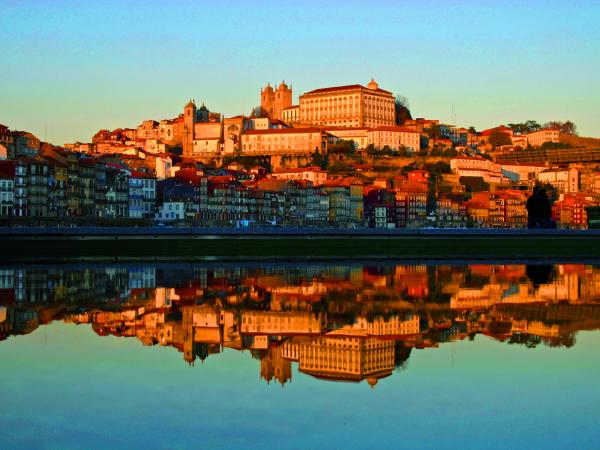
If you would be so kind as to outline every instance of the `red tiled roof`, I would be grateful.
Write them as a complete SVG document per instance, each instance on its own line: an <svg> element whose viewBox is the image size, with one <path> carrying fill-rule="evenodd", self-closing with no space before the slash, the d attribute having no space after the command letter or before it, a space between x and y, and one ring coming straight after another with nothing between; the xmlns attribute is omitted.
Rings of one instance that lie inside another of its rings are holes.
<svg viewBox="0 0 600 450"><path fill-rule="evenodd" d="M151 179L155 179L156 177L147 173L133 170L131 172L131 178L140 178Z"/></svg>
<svg viewBox="0 0 600 450"><path fill-rule="evenodd" d="M325 129L323 130L330 131L367 131L371 129L367 127L354 127L334 126L328 126L323 128Z"/></svg>
<svg viewBox="0 0 600 450"><path fill-rule="evenodd" d="M276 174L295 173L314 172L325 173L327 172L323 171L320 167L310 166L312 167L297 168L281 169L273 172L274 176Z"/></svg>
<svg viewBox="0 0 600 450"><path fill-rule="evenodd" d="M348 90L353 90L360 89L371 90L366 87L359 84L353 84L351 85L347 85L316 89L308 92L302 95L315 94L324 93L328 92ZM392 93L388 91L379 88L374 90L374 91L391 95Z"/></svg>
<svg viewBox="0 0 600 450"><path fill-rule="evenodd" d="M221 176L211 176L207 179L211 182L216 183L222 183L233 182L235 177L223 175Z"/></svg>
<svg viewBox="0 0 600 450"><path fill-rule="evenodd" d="M174 178L181 181L192 182L190 183L196 184L200 183L201 178L196 172L195 168L184 168L179 170L174 174Z"/></svg>
<svg viewBox="0 0 600 450"><path fill-rule="evenodd" d="M505 133L510 133L514 131L510 128L505 126L500 126L496 127L484 130L478 134L482 136L487 136L492 134L493 132L497 132L497 131Z"/></svg>
<svg viewBox="0 0 600 450"><path fill-rule="evenodd" d="M428 186L425 184L412 181L404 181L394 188L394 191L399 192L409 192L424 193L428 192Z"/></svg>

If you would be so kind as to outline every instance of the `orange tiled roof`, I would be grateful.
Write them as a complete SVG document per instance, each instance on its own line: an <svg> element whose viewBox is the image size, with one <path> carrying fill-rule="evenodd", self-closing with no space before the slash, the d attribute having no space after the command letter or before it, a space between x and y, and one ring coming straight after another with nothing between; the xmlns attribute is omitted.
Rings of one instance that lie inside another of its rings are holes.
<svg viewBox="0 0 600 450"><path fill-rule="evenodd" d="M350 90L363 89L367 90L371 90L364 86L359 84L354 84L350 85L336 86L332 87L315 89L302 95L312 94L316 94L337 91ZM392 95L392 93L388 91L379 88L374 90L374 91L383 93Z"/></svg>

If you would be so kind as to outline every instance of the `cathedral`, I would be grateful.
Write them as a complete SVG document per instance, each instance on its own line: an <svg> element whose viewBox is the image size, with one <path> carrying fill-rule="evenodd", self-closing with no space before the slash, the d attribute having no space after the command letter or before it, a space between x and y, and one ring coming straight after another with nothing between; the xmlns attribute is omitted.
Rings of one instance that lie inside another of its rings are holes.
<svg viewBox="0 0 600 450"><path fill-rule="evenodd" d="M183 140L182 138L183 155L190 158L197 151L193 148L197 146L199 139L206 139L203 132L207 125L211 122L210 113L207 107L203 103L200 108L196 108L195 102L191 99L184 108L183 125ZM207 139L214 140L215 136L212 136Z"/></svg>
<svg viewBox="0 0 600 450"><path fill-rule="evenodd" d="M283 120L283 110L288 107L292 106L292 87L287 85L283 80L280 85L275 89L268 83L264 89L261 89L261 108L266 111L270 119Z"/></svg>

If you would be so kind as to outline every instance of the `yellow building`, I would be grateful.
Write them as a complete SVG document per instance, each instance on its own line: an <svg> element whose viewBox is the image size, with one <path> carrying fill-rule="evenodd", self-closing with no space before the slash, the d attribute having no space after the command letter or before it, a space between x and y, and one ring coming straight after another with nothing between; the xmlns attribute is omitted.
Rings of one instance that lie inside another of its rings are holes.
<svg viewBox="0 0 600 450"><path fill-rule="evenodd" d="M321 316L308 312L299 311L295 312L248 311L244 311L242 315L241 324L241 334L281 335L308 334L320 334L322 326L321 323Z"/></svg>
<svg viewBox="0 0 600 450"><path fill-rule="evenodd" d="M394 150L397 150L404 147L416 151L420 151L420 133L404 127L394 126L381 126L370 129L368 133L368 143L373 145L377 148L382 148L386 146Z"/></svg>
<svg viewBox="0 0 600 450"><path fill-rule="evenodd" d="M526 140L528 145L535 147L539 147L546 142L559 143L560 132L558 129L550 128L544 128L539 130L538 130L522 135Z"/></svg>
<svg viewBox="0 0 600 450"><path fill-rule="evenodd" d="M355 127L366 127L391 126L395 125L395 101L392 92L380 89L376 81L372 80L366 87L359 84L316 89L300 96L299 103L299 122L322 126L325 125Z"/></svg>
<svg viewBox="0 0 600 450"><path fill-rule="evenodd" d="M277 155L300 154L311 154L317 152L325 152L331 136L318 128L283 128L279 129L249 130L242 133L242 154L247 155Z"/></svg>
<svg viewBox="0 0 600 450"><path fill-rule="evenodd" d="M334 127L326 127L325 131L338 138L344 140L350 140L354 142L355 148L359 150L363 149L367 147L369 143L369 133L370 129L367 127L357 127L338 126Z"/></svg>
<svg viewBox="0 0 600 450"><path fill-rule="evenodd" d="M297 123L299 120L299 105L294 105L287 107L282 110L282 116L281 120L287 124L290 125Z"/></svg>

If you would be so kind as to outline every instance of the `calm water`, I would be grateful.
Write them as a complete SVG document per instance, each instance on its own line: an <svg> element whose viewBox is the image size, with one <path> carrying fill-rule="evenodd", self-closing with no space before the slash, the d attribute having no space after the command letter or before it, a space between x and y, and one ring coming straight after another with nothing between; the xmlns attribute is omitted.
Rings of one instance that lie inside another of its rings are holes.
<svg viewBox="0 0 600 450"><path fill-rule="evenodd" d="M12 266L0 267L0 423L0 448L399 448L599 448L600 440L600 267L578 264L545 266L516 264L476 265L327 264L304 265L282 264L216 264Z"/></svg>

